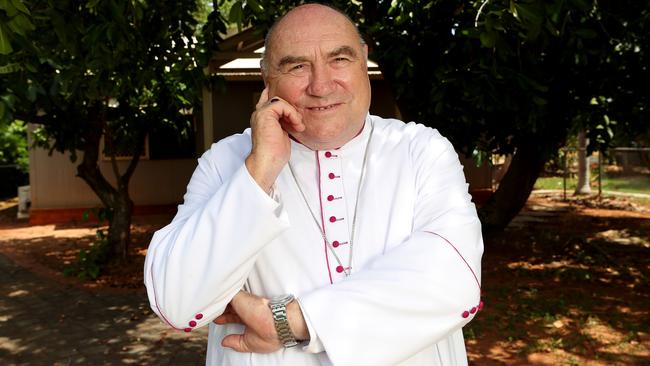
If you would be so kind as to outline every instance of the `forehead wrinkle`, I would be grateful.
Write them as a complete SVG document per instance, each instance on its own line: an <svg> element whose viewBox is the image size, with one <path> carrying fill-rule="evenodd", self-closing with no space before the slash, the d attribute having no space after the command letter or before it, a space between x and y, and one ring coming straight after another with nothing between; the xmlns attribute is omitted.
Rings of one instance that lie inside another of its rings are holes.
<svg viewBox="0 0 650 366"><path fill-rule="evenodd" d="M289 64L294 64L298 63L307 62L309 61L307 57L303 56L292 56L288 55L290 56L285 56L280 59L277 66L279 68Z"/></svg>
<svg viewBox="0 0 650 366"><path fill-rule="evenodd" d="M346 55L356 59L359 57L357 51L352 47L347 45L343 45L337 47L331 51L326 53L326 57L329 58L335 57L341 55ZM287 65L313 61L307 56L300 56L286 55L279 60L277 64L277 68L281 68Z"/></svg>
<svg viewBox="0 0 650 366"><path fill-rule="evenodd" d="M339 47L328 53L328 57L333 57L341 55L346 55L350 56L354 58L358 58L358 56L356 50L352 47L345 45Z"/></svg>

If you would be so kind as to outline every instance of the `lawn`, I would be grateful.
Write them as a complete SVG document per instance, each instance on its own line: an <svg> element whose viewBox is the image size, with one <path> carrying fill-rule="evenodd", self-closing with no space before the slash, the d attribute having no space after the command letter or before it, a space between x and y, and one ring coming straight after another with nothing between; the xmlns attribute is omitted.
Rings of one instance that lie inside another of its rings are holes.
<svg viewBox="0 0 650 366"><path fill-rule="evenodd" d="M618 176L614 177L605 175L602 179L602 187L603 191L608 192L638 193L645 194L650 194L650 175L637 175L633 176ZM541 177L536 181L534 189L563 189L563 177ZM572 192L576 189L577 178L567 178L567 191ZM597 176L593 176L590 183L592 190L597 192L598 186Z"/></svg>

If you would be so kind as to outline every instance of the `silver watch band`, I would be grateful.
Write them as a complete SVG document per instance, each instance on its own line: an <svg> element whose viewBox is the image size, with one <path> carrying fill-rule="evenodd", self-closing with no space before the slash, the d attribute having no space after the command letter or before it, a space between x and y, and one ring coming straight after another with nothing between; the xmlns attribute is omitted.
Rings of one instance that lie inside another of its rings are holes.
<svg viewBox="0 0 650 366"><path fill-rule="evenodd" d="M278 335L279 339L285 348L296 346L298 343L290 328L287 317L286 305L295 299L294 295L289 294L283 296L277 297L270 300L269 304L274 322L274 325Z"/></svg>

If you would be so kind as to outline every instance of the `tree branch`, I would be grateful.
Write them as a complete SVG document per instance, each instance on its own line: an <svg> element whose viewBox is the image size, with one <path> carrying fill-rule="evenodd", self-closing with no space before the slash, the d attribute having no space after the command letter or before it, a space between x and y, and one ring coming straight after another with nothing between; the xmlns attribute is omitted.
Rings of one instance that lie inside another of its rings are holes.
<svg viewBox="0 0 650 366"><path fill-rule="evenodd" d="M99 117L99 107L96 105L91 106L88 114L89 120L88 122L94 126L90 128L83 145L83 157L82 161L77 167L77 176L83 179L99 197L105 207L111 207L115 199L117 191L103 176L97 164L99 155L99 144L103 128L102 123Z"/></svg>
<svg viewBox="0 0 650 366"><path fill-rule="evenodd" d="M144 149L146 134L139 132L138 135L135 149L126 171L122 176L120 182L123 186L128 186L130 180L139 162L142 153Z"/></svg>

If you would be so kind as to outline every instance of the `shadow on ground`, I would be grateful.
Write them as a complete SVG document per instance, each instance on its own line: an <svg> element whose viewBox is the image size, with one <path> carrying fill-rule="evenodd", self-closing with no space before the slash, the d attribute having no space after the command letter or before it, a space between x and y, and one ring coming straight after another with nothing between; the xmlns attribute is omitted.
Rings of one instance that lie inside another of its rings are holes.
<svg viewBox="0 0 650 366"><path fill-rule="evenodd" d="M147 365L203 365L205 361L206 333L203 329L188 335L171 330L159 321L150 311L145 293L103 296L94 292L54 283L36 276L0 255L0 356L2 365L116 365L124 364Z"/></svg>
<svg viewBox="0 0 650 366"><path fill-rule="evenodd" d="M649 314L650 306L650 218L610 215L595 215L569 207L559 210L545 210L542 206L527 210L504 232L487 240L483 268L483 294L486 305L482 313L464 329L472 365L647 365L650 358Z"/></svg>

